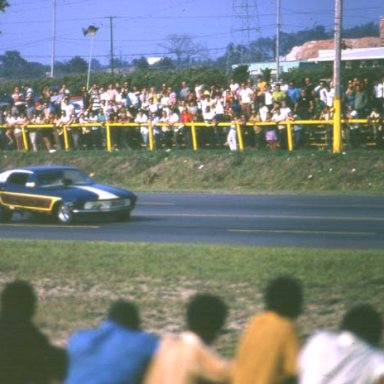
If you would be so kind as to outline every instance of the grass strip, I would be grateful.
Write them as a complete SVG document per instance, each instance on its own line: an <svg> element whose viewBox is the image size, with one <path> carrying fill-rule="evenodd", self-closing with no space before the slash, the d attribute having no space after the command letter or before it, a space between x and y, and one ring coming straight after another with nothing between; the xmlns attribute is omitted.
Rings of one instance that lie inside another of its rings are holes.
<svg viewBox="0 0 384 384"><path fill-rule="evenodd" d="M380 250L336 250L289 248L268 248L202 245L52 241L0 240L0 281L2 285L15 278L30 280L33 284L39 296L39 308L36 321L51 338L60 344L64 344L72 330L97 324L103 317L112 301L118 298L133 300L140 305L144 328L160 333L182 330L184 323L184 303L195 292L208 291L221 295L230 307L230 315L224 335L218 342L218 347L225 355L232 355L239 336L250 316L263 308L262 292L267 280L284 273L294 276L302 281L305 293L305 312L299 321L301 335L303 339L317 327L336 327L344 311L355 303L368 302L380 308L382 303L384 259Z"/></svg>

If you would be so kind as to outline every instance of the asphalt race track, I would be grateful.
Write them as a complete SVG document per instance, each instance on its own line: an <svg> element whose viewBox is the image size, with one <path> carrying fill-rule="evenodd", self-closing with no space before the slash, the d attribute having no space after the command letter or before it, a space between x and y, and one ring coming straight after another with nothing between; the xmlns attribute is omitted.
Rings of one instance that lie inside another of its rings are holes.
<svg viewBox="0 0 384 384"><path fill-rule="evenodd" d="M129 222L117 223L112 221L84 222L69 226L56 225L34 217L15 217L10 224L0 224L0 238L79 240L135 242L159 242L231 244L253 246L280 246L336 248L384 249L384 196L347 196L301 195L239 195L217 194L175 193L139 193L138 204Z"/></svg>

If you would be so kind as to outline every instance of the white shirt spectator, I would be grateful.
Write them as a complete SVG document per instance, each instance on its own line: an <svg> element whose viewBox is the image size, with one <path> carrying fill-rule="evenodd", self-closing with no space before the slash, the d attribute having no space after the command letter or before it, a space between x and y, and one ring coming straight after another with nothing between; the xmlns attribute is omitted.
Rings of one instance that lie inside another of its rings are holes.
<svg viewBox="0 0 384 384"><path fill-rule="evenodd" d="M375 98L384 98L384 82L379 83L375 84L374 87L374 94Z"/></svg>
<svg viewBox="0 0 384 384"><path fill-rule="evenodd" d="M351 333L344 331L340 333L336 333L328 331L319 331L311 336L301 351L299 358L299 384L373 384L377 383L379 379L384 377L384 353L372 347L368 344Z"/></svg>
<svg viewBox="0 0 384 384"><path fill-rule="evenodd" d="M260 119L262 122L266 122L268 120L269 114L269 108L265 105L264 105L259 108L259 113Z"/></svg>
<svg viewBox="0 0 384 384"><path fill-rule="evenodd" d="M247 104L251 103L254 95L252 89L248 87L244 87L243 89L242 87L239 91L240 102L243 103Z"/></svg>

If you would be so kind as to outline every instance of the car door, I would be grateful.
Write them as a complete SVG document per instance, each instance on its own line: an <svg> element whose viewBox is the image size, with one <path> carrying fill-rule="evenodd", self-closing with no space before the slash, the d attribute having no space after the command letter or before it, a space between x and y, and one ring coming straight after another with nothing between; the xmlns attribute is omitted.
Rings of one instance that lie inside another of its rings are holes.
<svg viewBox="0 0 384 384"><path fill-rule="evenodd" d="M51 211L54 203L57 199L42 193L41 188L38 187L34 173L22 172L14 172L9 175L2 192L2 203L12 209L19 209L40 212Z"/></svg>

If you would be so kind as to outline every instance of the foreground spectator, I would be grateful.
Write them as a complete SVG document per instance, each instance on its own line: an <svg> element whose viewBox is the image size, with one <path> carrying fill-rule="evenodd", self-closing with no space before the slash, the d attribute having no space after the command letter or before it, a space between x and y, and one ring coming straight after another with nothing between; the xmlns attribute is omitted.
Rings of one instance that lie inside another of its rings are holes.
<svg viewBox="0 0 384 384"><path fill-rule="evenodd" d="M215 340L225 321L227 313L227 308L220 298L212 295L204 294L198 294L191 299L187 307L187 324L188 330L178 335L168 336L164 337L149 370L145 384L192 384L197 383L202 379L217 383L225 383L230 381L231 369L231 364L217 355L209 346Z"/></svg>
<svg viewBox="0 0 384 384"><path fill-rule="evenodd" d="M52 346L49 341L33 323L32 319L35 312L37 300L32 287L28 282L22 281L14 281L6 285L1 297L0 336L0 383L13 384L40 384L49 383L53 380L60 380L64 378L66 370L66 354L64 349Z"/></svg>
<svg viewBox="0 0 384 384"><path fill-rule="evenodd" d="M108 319L102 322L98 328L78 331L68 341L69 369L66 384L95 384L118 383L133 384L140 383L143 375L158 345L158 337L140 330L140 320L137 307L132 302L118 301L111 305L108 315Z"/></svg>
<svg viewBox="0 0 384 384"><path fill-rule="evenodd" d="M384 384L384 353L376 348L381 338L383 327L383 320L377 311L369 305L358 305L346 313L342 321L339 332L319 331L309 338L300 355L300 384L307 384L377 384Z"/></svg>
<svg viewBox="0 0 384 384"><path fill-rule="evenodd" d="M236 353L235 364L234 384L266 384L295 383L297 378L297 360L299 344L295 329L294 321L302 311L302 289L300 283L291 277L279 277L269 283L265 293L266 312L252 318L249 323L241 339Z"/></svg>

